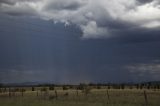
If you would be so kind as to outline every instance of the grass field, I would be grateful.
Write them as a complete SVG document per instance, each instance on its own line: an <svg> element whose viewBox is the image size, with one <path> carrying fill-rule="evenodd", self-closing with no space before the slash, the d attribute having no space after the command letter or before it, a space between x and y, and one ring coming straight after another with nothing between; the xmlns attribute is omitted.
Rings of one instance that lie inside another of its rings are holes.
<svg viewBox="0 0 160 106"><path fill-rule="evenodd" d="M56 90L57 92L57 98L54 90L52 91L40 92L42 91L28 91L24 92L23 97L21 93L22 92L16 92L13 97L13 95L10 97L9 98L8 92L0 94L0 106L160 106L160 91L158 90L146 90L146 95L147 97L145 99L144 90L130 89L119 90L109 89L111 90L103 89L93 89L87 94L84 93L80 90L74 90L70 89L68 90Z"/></svg>

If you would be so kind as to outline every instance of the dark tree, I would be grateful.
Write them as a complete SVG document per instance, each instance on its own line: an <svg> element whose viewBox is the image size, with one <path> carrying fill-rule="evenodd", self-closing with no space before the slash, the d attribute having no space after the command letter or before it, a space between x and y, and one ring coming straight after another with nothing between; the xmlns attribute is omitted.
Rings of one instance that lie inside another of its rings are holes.
<svg viewBox="0 0 160 106"><path fill-rule="evenodd" d="M65 85L63 85L63 90L68 90L67 86Z"/></svg>
<svg viewBox="0 0 160 106"><path fill-rule="evenodd" d="M108 85L108 89L110 89L110 85Z"/></svg>
<svg viewBox="0 0 160 106"><path fill-rule="evenodd" d="M50 90L54 90L56 88L54 86L50 86L49 89Z"/></svg>
<svg viewBox="0 0 160 106"><path fill-rule="evenodd" d="M32 91L35 91L35 87L32 87Z"/></svg>
<svg viewBox="0 0 160 106"><path fill-rule="evenodd" d="M121 89L124 89L125 88L125 84L121 84Z"/></svg>

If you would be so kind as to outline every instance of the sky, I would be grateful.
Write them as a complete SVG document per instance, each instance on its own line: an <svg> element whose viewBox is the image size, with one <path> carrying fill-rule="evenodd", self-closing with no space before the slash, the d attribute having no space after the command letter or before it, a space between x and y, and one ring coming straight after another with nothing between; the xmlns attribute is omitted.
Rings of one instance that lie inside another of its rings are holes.
<svg viewBox="0 0 160 106"><path fill-rule="evenodd" d="M71 83L75 84L80 83L87 83L91 82L96 83L125 82L160 81L160 0L84 0L0 0L0 83L16 83L31 82L64 83Z"/></svg>

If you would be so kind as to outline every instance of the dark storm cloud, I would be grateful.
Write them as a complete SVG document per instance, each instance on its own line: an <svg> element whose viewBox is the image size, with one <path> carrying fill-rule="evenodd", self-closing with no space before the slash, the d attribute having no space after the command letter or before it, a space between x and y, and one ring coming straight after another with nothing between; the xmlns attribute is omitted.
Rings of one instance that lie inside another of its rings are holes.
<svg viewBox="0 0 160 106"><path fill-rule="evenodd" d="M149 3L155 1L153 0L136 0L139 2L143 4L145 3Z"/></svg>
<svg viewBox="0 0 160 106"><path fill-rule="evenodd" d="M0 0L0 4L3 4L14 5L19 2L35 2L39 0Z"/></svg>
<svg viewBox="0 0 160 106"><path fill-rule="evenodd" d="M26 3L31 3L36 1L38 0L32 0L34 1L28 0L3 0L1 1L0 2L0 12L6 14L13 16L30 16L28 17L32 16L36 16L38 15L36 10L28 4Z"/></svg>
<svg viewBox="0 0 160 106"><path fill-rule="evenodd" d="M68 1L58 0L53 0L55 1L50 1L49 4L48 2L46 6L45 4L44 10L49 11L50 11L54 10L52 11L57 10L57 11L60 10L58 11L65 10L74 10L74 11L80 8L84 5L84 3L80 3L82 2L72 0Z"/></svg>
<svg viewBox="0 0 160 106"><path fill-rule="evenodd" d="M0 2L2 5L2 3L11 5L15 4L15 2L8 0L1 0Z"/></svg>
<svg viewBox="0 0 160 106"><path fill-rule="evenodd" d="M159 80L159 63L154 62L160 60L160 29L159 31L160 23L159 21L160 17L160 11L158 1L145 1L140 0L141 5L137 4L137 0L102 0L89 2L89 0L37 0L36 2L29 0L15 0L17 1L10 0L6 1L2 0L0 7L0 25L1 23L0 30L0 81L3 82L17 82L24 77L22 82L29 81L37 81L60 82L70 82L74 83L85 82L121 82L130 81L153 80Z"/></svg>
<svg viewBox="0 0 160 106"><path fill-rule="evenodd" d="M12 9L14 10L3 10L3 13L13 16L26 16L30 15L31 16L35 16L36 11L34 9L27 7L24 8L26 9L22 8L24 9L16 8Z"/></svg>
<svg viewBox="0 0 160 106"><path fill-rule="evenodd" d="M119 36L113 37L106 39L81 39L81 30L74 26L69 26L65 27L64 25L59 23L55 24L51 21L46 21L29 18L16 18L4 16L1 16L1 20L0 23L4 25L0 29L1 36L0 37L0 79L1 82L43 82L66 83L94 82L119 82L153 80L159 80L159 70L159 62L154 62L160 60L160 55L159 47L160 43L159 30L149 30L143 29L123 31L119 32ZM146 69L150 68L150 70Z"/></svg>
<svg viewBox="0 0 160 106"><path fill-rule="evenodd" d="M133 29L137 29L146 28L146 30L151 29L159 28L160 26L160 14L159 4L158 0L128 0L130 1L122 0L100 0L98 1L82 0L33 0L35 1L29 0L10 0L4 1L5 0L1 1L0 10L2 13L17 16L28 16L28 17L32 16L47 20L52 20L56 22L62 22L66 24L64 25L68 25L72 24L76 25L82 30L83 34L82 38L107 38L113 36L117 36L117 32L123 28L123 30ZM141 5L138 4L140 3Z"/></svg>

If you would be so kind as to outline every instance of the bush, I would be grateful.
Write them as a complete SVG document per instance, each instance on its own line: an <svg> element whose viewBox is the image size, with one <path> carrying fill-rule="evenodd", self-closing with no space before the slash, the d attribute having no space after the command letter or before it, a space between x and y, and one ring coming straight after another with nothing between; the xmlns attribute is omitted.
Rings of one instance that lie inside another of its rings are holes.
<svg viewBox="0 0 160 106"><path fill-rule="evenodd" d="M77 88L77 90L84 90L86 85L84 84L80 84Z"/></svg>
<svg viewBox="0 0 160 106"><path fill-rule="evenodd" d="M63 85L63 90L68 90L67 86Z"/></svg>
<svg viewBox="0 0 160 106"><path fill-rule="evenodd" d="M50 90L54 90L54 86L50 86L49 89Z"/></svg>
<svg viewBox="0 0 160 106"><path fill-rule="evenodd" d="M44 92L48 90L46 89L48 88L45 87L41 88L41 91L45 91Z"/></svg>
<svg viewBox="0 0 160 106"><path fill-rule="evenodd" d="M101 89L101 86L97 86L97 89Z"/></svg>
<svg viewBox="0 0 160 106"><path fill-rule="evenodd" d="M36 88L32 87L32 91L35 91L35 89Z"/></svg>
<svg viewBox="0 0 160 106"><path fill-rule="evenodd" d="M21 92L25 92L26 91L23 87L21 90Z"/></svg>
<svg viewBox="0 0 160 106"><path fill-rule="evenodd" d="M88 86L87 86L82 90L83 94L84 92L86 96L87 95L90 93L91 93L91 88Z"/></svg>

